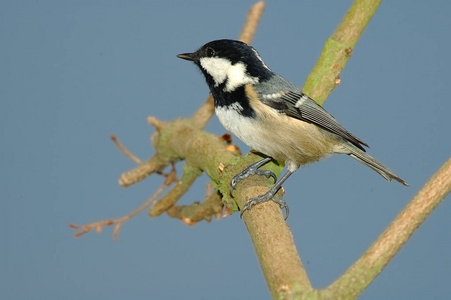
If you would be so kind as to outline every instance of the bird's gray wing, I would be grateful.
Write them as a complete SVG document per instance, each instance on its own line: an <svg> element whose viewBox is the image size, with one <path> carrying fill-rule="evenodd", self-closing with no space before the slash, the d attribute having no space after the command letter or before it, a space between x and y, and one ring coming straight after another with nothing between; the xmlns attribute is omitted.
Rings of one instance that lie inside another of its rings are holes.
<svg viewBox="0 0 451 300"><path fill-rule="evenodd" d="M291 117L310 123L314 124L345 139L360 149L365 151L362 145L369 147L367 144L349 132L342 126L338 123L334 117L312 99L303 93L298 93L291 91L284 93L282 93L280 97L262 97L263 103Z"/></svg>

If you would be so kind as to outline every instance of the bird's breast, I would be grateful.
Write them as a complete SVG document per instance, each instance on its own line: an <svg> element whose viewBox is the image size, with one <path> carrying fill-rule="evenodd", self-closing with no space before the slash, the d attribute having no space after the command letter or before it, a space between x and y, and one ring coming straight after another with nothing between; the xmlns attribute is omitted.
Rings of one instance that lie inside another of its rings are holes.
<svg viewBox="0 0 451 300"><path fill-rule="evenodd" d="M235 135L242 141L249 146L261 152L272 156L273 152L268 145L272 144L269 136L265 133L265 129L259 124L258 119L242 115L242 109L240 103L236 103L225 107L216 107L215 111L218 118L223 126Z"/></svg>

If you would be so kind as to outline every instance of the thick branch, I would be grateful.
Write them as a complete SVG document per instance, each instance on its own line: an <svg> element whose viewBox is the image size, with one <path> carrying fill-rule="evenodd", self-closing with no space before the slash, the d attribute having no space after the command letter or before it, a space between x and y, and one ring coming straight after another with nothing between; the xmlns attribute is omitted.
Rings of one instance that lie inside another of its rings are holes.
<svg viewBox="0 0 451 300"><path fill-rule="evenodd" d="M244 221L255 248L260 263L269 288L274 298L279 298L279 295L295 291L306 293L312 291L312 287L305 269L297 251L292 234L286 222L278 205L273 202L268 202L254 207L243 215ZM263 178L257 178L258 182L255 184L242 183L236 192L241 196L236 200L241 208L245 202L256 195L264 194L268 189L268 182Z"/></svg>
<svg viewBox="0 0 451 300"><path fill-rule="evenodd" d="M346 15L337 28L335 32L326 42L319 59L306 81L303 91L317 102L322 105L339 80L339 75L344 68L353 51L356 44L368 23L376 11L381 1L382 0L356 0L348 11Z"/></svg>
<svg viewBox="0 0 451 300"><path fill-rule="evenodd" d="M274 298L285 297L291 297L295 295L307 295L312 292L312 288L302 263L299 258L290 232L277 205L271 203L256 207L245 215L244 220L251 236L271 292ZM354 47L369 20L375 12L376 6L368 4L380 1L356 1L350 9L341 24L331 38L327 41L320 58L307 80L304 91L314 99L322 104L334 87L339 74L345 66L349 56L349 50ZM262 189L257 193L248 193L243 199L248 199L266 191ZM348 39L341 38L344 36L349 37ZM360 21L362 18L365 22Z"/></svg>
<svg viewBox="0 0 451 300"><path fill-rule="evenodd" d="M325 294L333 294L335 299L354 299L361 293L382 270L413 234L418 227L422 224L433 210L449 193L451 189L451 159L449 159L440 169L423 187L419 192L359 260L352 266L336 281L325 291Z"/></svg>
<svg viewBox="0 0 451 300"><path fill-rule="evenodd" d="M451 159L427 184L375 243L370 248L344 275L325 290L313 290L298 254L290 231L278 206L271 202L257 206L243 215L244 222L251 237L270 290L274 298L290 299L295 298L351 299L357 297L391 259L436 206L449 192L451 185ZM212 180L215 190L220 192L229 212L237 211L248 200L267 191L272 181L256 176L247 179L234 192L235 200L229 197L229 183L232 177L249 164L259 159L256 155L250 154L243 158L237 158L236 153L228 148L224 141L217 137L201 130L212 116L214 110L212 98L210 96L191 118L165 123L151 117L148 121L158 129L152 140L158 153L147 162L143 163L135 169L122 175L120 183L125 186L132 184L155 172L160 172L170 163L185 159L190 172L186 172L181 185L165 198L172 200L168 205L165 201L164 209L156 212L157 206L150 214L158 214L169 209L171 215L180 216L183 210L188 211L196 220L203 217L197 213L204 207L174 207L175 201L185 192L203 170ZM335 32L326 42L320 58L306 82L304 90L307 94L322 104L336 85L339 76L366 26L378 7L380 0L356 0ZM264 2L259 2L251 8L247 21L240 39L250 44L264 7ZM266 166L278 175L282 167L272 163ZM211 197L211 201L218 201L216 197Z"/></svg>

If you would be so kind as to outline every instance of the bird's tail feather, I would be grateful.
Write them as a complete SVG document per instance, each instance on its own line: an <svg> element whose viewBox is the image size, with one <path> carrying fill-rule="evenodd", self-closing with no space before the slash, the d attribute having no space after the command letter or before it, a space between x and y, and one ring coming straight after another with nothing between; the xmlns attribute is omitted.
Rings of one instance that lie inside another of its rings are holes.
<svg viewBox="0 0 451 300"><path fill-rule="evenodd" d="M365 152L359 149L351 144L346 145L346 147L349 151L348 155L353 158L374 170L375 171L387 180L390 181L393 179L397 181L406 186L408 186L408 184L387 167Z"/></svg>

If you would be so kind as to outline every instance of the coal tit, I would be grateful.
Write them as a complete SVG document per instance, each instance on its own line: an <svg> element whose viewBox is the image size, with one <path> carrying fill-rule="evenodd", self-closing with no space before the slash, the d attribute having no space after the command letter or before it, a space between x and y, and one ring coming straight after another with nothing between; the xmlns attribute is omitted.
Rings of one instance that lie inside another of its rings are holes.
<svg viewBox="0 0 451 300"><path fill-rule="evenodd" d="M241 214L257 204L272 200L288 211L285 201L274 197L288 177L302 165L317 161L331 154L339 153L346 154L374 170L387 180L393 179L407 186L406 182L385 166L366 153L363 147L368 145L340 125L333 116L305 94L296 86L275 73L267 66L254 48L242 42L226 39L209 42L195 52L176 55L180 58L194 62L202 71L214 99L215 112L223 126L252 148L268 156L262 160L251 165L232 179L231 186L231 193L238 182L250 175L256 174L274 178L276 182L268 192L248 201L241 210ZM285 162L287 172L276 181L276 176L270 171L259 170L259 168L272 159Z"/></svg>

